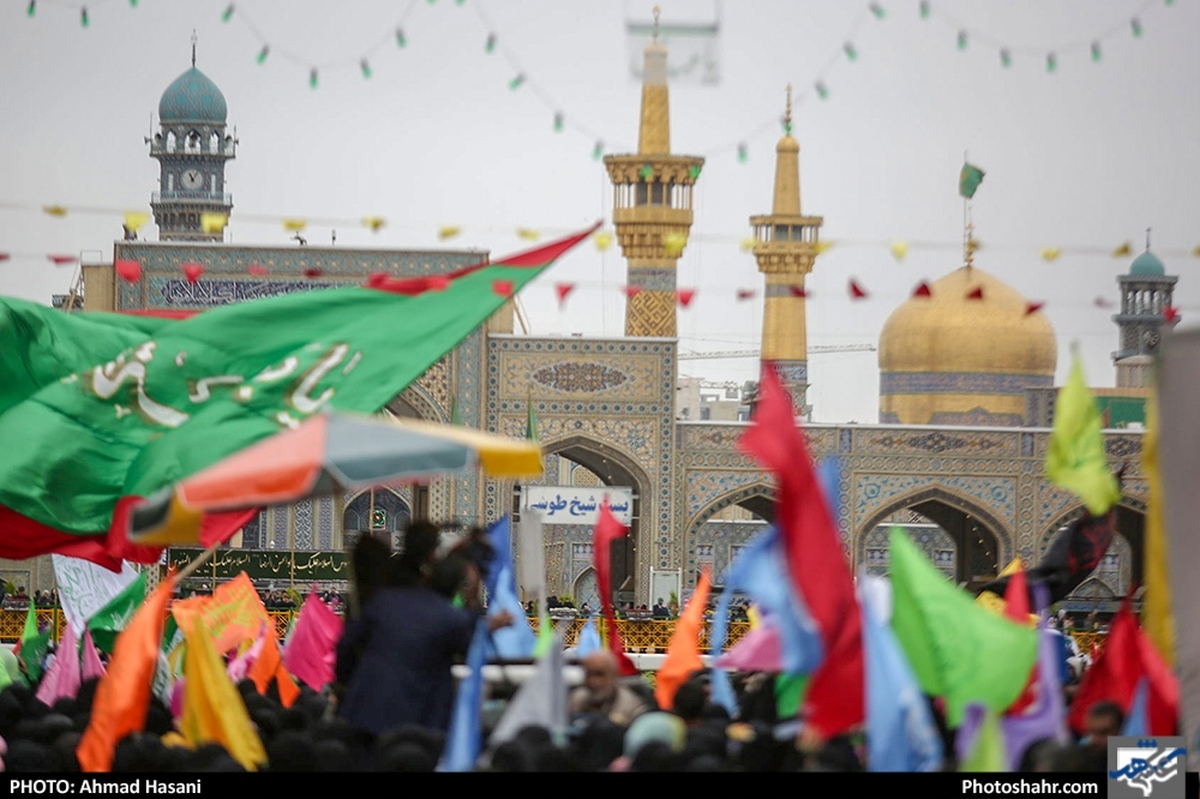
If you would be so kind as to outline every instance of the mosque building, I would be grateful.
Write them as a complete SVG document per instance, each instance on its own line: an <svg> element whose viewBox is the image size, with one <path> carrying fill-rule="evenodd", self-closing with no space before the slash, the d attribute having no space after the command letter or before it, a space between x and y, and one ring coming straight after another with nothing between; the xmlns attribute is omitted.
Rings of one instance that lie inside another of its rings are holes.
<svg viewBox="0 0 1200 799"><path fill-rule="evenodd" d="M232 540L230 549L256 580L282 584L347 579L344 573L310 568L314 554L343 551L356 534L396 535L413 516L486 524L509 512L520 518L551 494L593 501L605 493L622 501L629 535L613 547L614 581L620 600L650 603L673 592L683 599L705 566L717 577L772 517L773 481L736 448L745 421L677 419L676 269L693 223L694 192L702 189L703 158L671 152L666 48L655 38L645 52L637 153L606 155L603 163L613 187L613 226L629 271L624 337L514 335L511 304L467 338L388 405L392 413L523 437L532 417L545 455L545 475L526 485L464 473L417 487L390 487L265 509ZM886 525L899 521L947 577L968 585L991 578L1016 556L1034 563L1054 533L1082 510L1077 499L1044 481L1042 467L1053 403L1058 344L1048 319L1017 292L975 265L969 237L963 264L893 310L879 339L880 425L805 424L813 458L838 463L834 495L840 536L855 571L887 572ZM408 277L449 272L487 257L476 250L411 251L308 245L286 247L225 244L225 223L235 207L224 178L239 142L228 126L225 96L196 66L194 47L191 67L169 85L158 104L160 130L146 141L161 173L150 201L159 241L125 238L114 243L113 262L84 264L85 311L190 311L288 292L362 283L373 272ZM1175 323L1170 295L1176 280L1147 248L1121 279L1116 389L1109 389L1110 422L1106 446L1112 465L1126 464L1125 495L1118 510L1118 543L1079 594L1093 603L1112 601L1141 577L1141 527L1147 488L1140 470L1141 432L1138 428L1149 360L1158 348L1162 326ZM764 278L761 359L776 366L801 412L809 386L805 278L817 265L822 217L802 211L798 141L791 135L789 93L785 134L778 143L770 213L749 216L755 261ZM596 605L591 518L558 519L543 515L547 591ZM52 585L52 567L32 562L0 563L5 573L33 589ZM125 260L141 264L137 280L119 280L114 266ZM206 579L225 576L219 555ZM204 266L201 275L184 275L187 264Z"/></svg>

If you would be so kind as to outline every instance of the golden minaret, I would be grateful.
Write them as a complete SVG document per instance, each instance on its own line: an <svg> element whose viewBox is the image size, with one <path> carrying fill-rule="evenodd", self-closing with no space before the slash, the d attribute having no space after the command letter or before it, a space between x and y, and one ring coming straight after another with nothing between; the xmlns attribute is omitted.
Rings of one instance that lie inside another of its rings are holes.
<svg viewBox="0 0 1200 799"><path fill-rule="evenodd" d="M603 159L614 187L613 221L622 253L627 261L628 285L625 330L626 336L676 337L676 264L683 250L693 221L692 188L704 164L704 158L670 154L669 103L666 47L658 41L658 6L654 7L654 37L645 50L638 147L637 154L609 155Z"/></svg>
<svg viewBox="0 0 1200 799"><path fill-rule="evenodd" d="M805 276L812 270L818 251L818 237L823 218L802 215L800 197L799 144L791 134L792 120L791 89L788 85L785 119L785 134L777 144L773 205L772 214L749 217L754 233L753 253L759 269L765 276L764 305L761 356L762 362L773 364L793 397L794 406L798 414L807 415L806 394L808 385L805 295L804 290Z"/></svg>

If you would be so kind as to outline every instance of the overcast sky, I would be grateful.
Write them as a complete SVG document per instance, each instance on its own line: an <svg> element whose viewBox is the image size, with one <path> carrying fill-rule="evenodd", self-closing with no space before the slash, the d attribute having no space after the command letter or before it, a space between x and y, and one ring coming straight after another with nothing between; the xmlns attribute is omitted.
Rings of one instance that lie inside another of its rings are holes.
<svg viewBox="0 0 1200 799"><path fill-rule="evenodd" d="M1132 260L1108 255L1125 240L1139 253L1152 226L1152 248L1180 278L1176 298L1186 326L1200 321L1200 259L1190 254L1200 243L1200 4L1194 0L932 0L923 19L917 1L669 0L662 3L662 24L718 22L716 85L682 77L671 85L672 150L707 158L695 192L696 218L677 280L697 296L679 315L680 349L706 352L759 347L762 303L736 301L736 290L763 286L753 258L741 248L751 215L770 212L774 158L787 83L796 85L794 133L801 145L802 208L825 219L821 237L832 242L809 279L809 345L875 344L887 316L921 280L933 280L960 266L963 207L956 188L964 153L987 173L972 208L980 250L975 263L1044 306L1059 338L1059 383L1065 378L1072 341L1082 345L1090 384L1113 386L1116 327L1096 298L1117 301L1116 278ZM193 29L198 37L197 65L222 89L241 145L225 173L235 204L227 235L232 242L294 246L279 220L307 218L309 243L328 243L336 226L338 247L481 247L498 257L529 247L517 228L558 235L611 217L611 192L603 165L591 157L598 139L607 153L634 151L641 90L631 74L626 22L649 22L652 3L585 0L240 1L225 22L226 0L104 0L87 4L88 26L80 25L80 3L39 0L31 18L25 0L0 5L0 250L0 293L43 302L70 287L74 267L55 267L45 256L60 253L110 260L125 210L148 210L159 172L142 139L157 130L157 102L169 83L189 67ZM615 244L603 254L590 244L569 255L521 297L533 333L618 336L623 333L625 266ZM810 355L811 401L816 422L877 421L878 365L874 351ZM756 359L683 360L681 372L718 381L756 379ZM577 283L564 312L554 298L556 282ZM355 223L369 214L388 220L376 234ZM853 276L870 294L852 302L845 289ZM910 243L902 262L888 250L896 240ZM461 226L459 237L439 241L443 226ZM1044 247L1063 249L1052 263L1039 256ZM50 204L68 208L65 218L43 213ZM670 65L685 65L677 42ZM158 238L151 221L142 237Z"/></svg>

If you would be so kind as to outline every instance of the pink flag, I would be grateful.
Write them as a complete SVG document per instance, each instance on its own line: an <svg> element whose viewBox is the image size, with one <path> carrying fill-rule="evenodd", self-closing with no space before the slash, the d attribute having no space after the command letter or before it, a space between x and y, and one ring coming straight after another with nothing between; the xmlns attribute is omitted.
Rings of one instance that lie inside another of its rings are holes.
<svg viewBox="0 0 1200 799"><path fill-rule="evenodd" d="M310 593L306 599L297 618L289 641L283 652L282 659L288 672L318 692L333 679L336 656L335 649L342 632L343 621L314 593Z"/></svg>
<svg viewBox="0 0 1200 799"><path fill-rule="evenodd" d="M259 657L264 646L267 628L265 622L260 625L260 631L255 641L245 652L231 660L227 667L227 672L230 679L235 684L246 678L250 667Z"/></svg>
<svg viewBox="0 0 1200 799"><path fill-rule="evenodd" d="M91 635L90 629L85 629L83 645L82 662L82 680L103 677L107 671L101 661Z"/></svg>
<svg viewBox="0 0 1200 799"><path fill-rule="evenodd" d="M52 665L44 676L35 697L49 707L59 698L75 698L82 682L77 641L72 625L68 623L64 628Z"/></svg>
<svg viewBox="0 0 1200 799"><path fill-rule="evenodd" d="M718 658L715 664L718 668L747 671L783 672L783 659L779 633L773 621L768 617L759 625L750 630L731 648Z"/></svg>

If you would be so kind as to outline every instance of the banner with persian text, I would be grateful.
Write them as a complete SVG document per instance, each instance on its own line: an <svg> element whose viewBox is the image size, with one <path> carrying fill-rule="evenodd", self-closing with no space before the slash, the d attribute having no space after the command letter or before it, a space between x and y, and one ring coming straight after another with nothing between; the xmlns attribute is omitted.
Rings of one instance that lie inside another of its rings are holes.
<svg viewBox="0 0 1200 799"><path fill-rule="evenodd" d="M594 525L597 520L598 511L606 495L610 509L617 520L628 526L632 519L633 488L603 486L597 487L562 486L528 486L523 488L522 509L539 511L543 523L550 524Z"/></svg>

